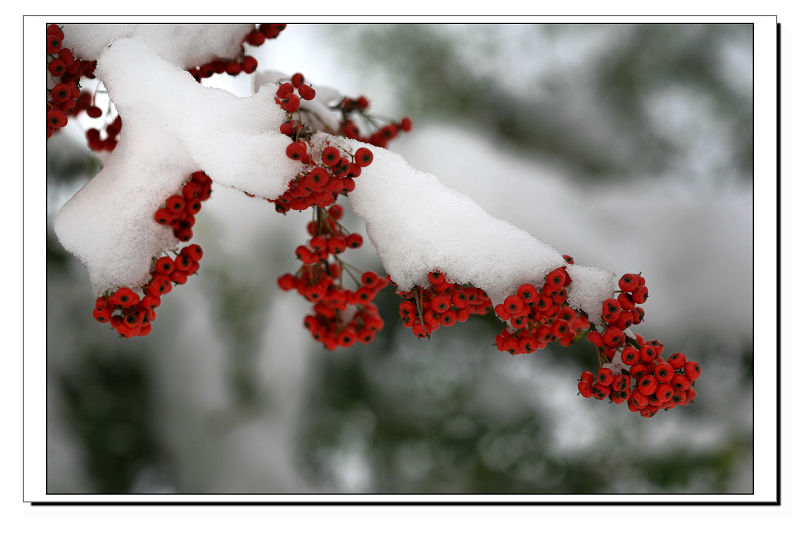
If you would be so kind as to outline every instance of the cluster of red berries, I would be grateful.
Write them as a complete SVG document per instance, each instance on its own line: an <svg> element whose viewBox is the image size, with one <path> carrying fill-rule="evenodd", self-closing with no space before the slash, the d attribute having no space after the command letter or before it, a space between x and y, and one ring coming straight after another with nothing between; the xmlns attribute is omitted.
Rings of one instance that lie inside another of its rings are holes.
<svg viewBox="0 0 800 533"><path fill-rule="evenodd" d="M608 398L617 405L627 401L629 409L646 417L651 417L660 409L671 409L679 405L688 405L697 395L692 386L701 373L699 363L688 361L683 353L673 353L666 361L662 358L663 344L657 340L646 341L637 333L633 338L624 333L627 329L640 323L644 317L644 311L640 306L648 299L649 293L642 275L629 273L622 276L618 281L619 289L617 298L608 298L602 305L602 331L594 330L587 335L588 340L596 346L601 367L596 376L587 371L582 374L578 388L581 396L602 400ZM617 354L622 364L611 364Z"/></svg>
<svg viewBox="0 0 800 533"><path fill-rule="evenodd" d="M257 60L251 56L245 55L244 47L242 46L240 50L237 58L229 59L217 59L191 69L189 71L198 82L217 74L227 74L232 76L236 76L241 73L250 74L256 70L258 65ZM261 24L243 37L242 44L246 43L252 46L260 46L268 39L275 39L285 28L287 24Z"/></svg>
<svg viewBox="0 0 800 533"><path fill-rule="evenodd" d="M590 332L587 338L600 349L609 361L625 342L624 331L633 325L641 323L644 318L644 310L640 305L646 301L649 295L644 278L637 274L624 274L618 282L620 289L619 295L615 298L610 298L603 302L602 308L603 330Z"/></svg>
<svg viewBox="0 0 800 533"><path fill-rule="evenodd" d="M343 208L335 203L328 208L315 207L316 219L308 223L307 230L311 237L307 245L301 245L296 250L296 257L304 263L295 275L288 273L278 278L278 286L285 291L295 290L313 304L313 315L306 316L304 323L314 339L324 344L327 349L333 350L339 347L348 347L357 342L365 344L372 342L376 333L382 329L384 324L372 299L388 284L388 280L371 271L364 272L359 278L352 274L351 268L337 256L349 248L359 248L364 241L359 233L348 233L339 222L343 214ZM346 271L353 279L358 287L353 291L345 287L343 276Z"/></svg>
<svg viewBox="0 0 800 533"><path fill-rule="evenodd" d="M116 146L118 141L118 137L122 127L122 121L121 116L117 115L113 121L105 126L104 131L104 136L101 136L101 131L96 128L91 128L87 129L86 134L87 144L90 149L97 152L102 151L113 151ZM95 119L103 114L97 106L93 106L86 110L88 115Z"/></svg>
<svg viewBox="0 0 800 533"><path fill-rule="evenodd" d="M81 99L80 84L81 75L92 78L96 63L92 61L83 61L74 58L72 51L61 44L64 38L63 30L56 24L49 24L47 28L47 43L46 47L48 72L59 81L55 86L47 92L47 138L68 124L68 117L88 108L85 97Z"/></svg>
<svg viewBox="0 0 800 533"><path fill-rule="evenodd" d="M161 296L171 291L173 283L180 285L186 283L188 277L198 271L203 252L199 245L193 244L183 248L175 257L163 256L154 260L150 278L142 288L143 297L128 287L122 287L112 293L108 292L97 299L93 315L98 322L109 323L122 337L144 336L150 333L152 321L156 318L155 310L161 303ZM200 203L210 197L212 181L203 171L196 171L182 187L181 193L170 196L165 203L166 207L158 208L154 217L159 224L172 226L174 235L184 243L192 238L192 227L195 221L194 216L200 209Z"/></svg>
<svg viewBox="0 0 800 533"><path fill-rule="evenodd" d="M483 290L472 286L464 286L447 281L445 274L439 271L434 271L427 274L431 285L427 288L418 286L409 291L397 291L398 295L405 299L399 306L400 318L404 326L411 329L415 336L419 338L427 338L441 326L451 326L457 322L465 322L471 314L484 315L492 309L491 301Z"/></svg>
<svg viewBox="0 0 800 533"><path fill-rule="evenodd" d="M202 248L195 244L183 248L175 259L165 256L155 260L150 279L146 285L142 287L143 297L128 287L122 287L113 292L109 292L97 298L93 316L99 323L109 323L123 337L146 336L151 332L152 324L156 317L155 309L161 304L161 296L172 290L172 283L179 285L185 283L190 275L194 274L199 268L199 262L203 254Z"/></svg>
<svg viewBox="0 0 800 533"><path fill-rule="evenodd" d="M546 346L550 342L558 341L562 346L568 346L573 343L574 339L590 327L590 323L586 317L566 304L571 280L565 268L561 267L548 273L541 289L529 283L522 284L514 294L507 296L502 304L495 306L495 313L508 324L505 330L497 335L495 339L498 350L507 352L513 355L521 353L531 353Z"/></svg>
<svg viewBox="0 0 800 533"><path fill-rule="evenodd" d="M242 56L241 58L235 59L218 59L190 69L189 71L199 83L205 78L209 78L215 74L226 74L235 76L243 72L249 74L255 71L258 65L257 61L253 56Z"/></svg>
<svg viewBox="0 0 800 533"><path fill-rule="evenodd" d="M660 409L668 410L681 405L689 405L696 397L696 392L693 387L701 372L699 364L694 361L687 361L684 353L676 352L669 356L666 361L661 357L662 347L658 341L643 342L642 338L637 335L636 341L622 351L628 352L628 359L634 361L630 368L614 371L609 365L599 369L596 377L589 371L584 371L578 384L579 394L587 398L603 399L608 398L615 404L627 403L630 411L639 413L644 417L652 417Z"/></svg>
<svg viewBox="0 0 800 533"><path fill-rule="evenodd" d="M166 199L165 206L157 210L154 217L157 222L162 225L171 225L176 238L183 242L188 242L193 236L192 228L195 223L195 215L201 210L202 202L210 198L212 182L211 178L202 171L197 171L191 174L190 180L184 184L180 193L173 195Z"/></svg>
<svg viewBox="0 0 800 533"><path fill-rule="evenodd" d="M259 46L265 42L265 40L277 38L282 31L286 28L287 24L259 24L257 28L256 28L246 35L244 41L253 46Z"/></svg>
<svg viewBox="0 0 800 533"><path fill-rule="evenodd" d="M355 99L345 97L332 108L341 111L342 117L339 126L339 133L343 136L380 147L386 148L389 142L395 138L401 131L409 132L413 126L410 117L404 117L398 122L391 122L380 125L375 117L366 112L369 106L369 100L363 95ZM355 120L358 116L362 125L368 132L362 134Z"/></svg>
<svg viewBox="0 0 800 533"><path fill-rule="evenodd" d="M337 147L328 145L322 150L318 162L312 158L310 141L311 129L303 123L300 114L300 106L301 100L311 101L315 96L315 90L305 83L303 74L295 73L289 82L281 84L277 89L275 100L287 113L287 121L280 126L280 132L295 140L287 146L286 154L290 159L298 161L306 165L305 170L293 179L288 189L279 197L270 201L274 203L277 211L284 213L290 210L302 211L312 206L327 207L335 202L339 194L345 194L355 189L355 178L360 176L362 168L372 163L373 153L368 148L360 148L351 154ZM294 118L296 112L299 118Z"/></svg>

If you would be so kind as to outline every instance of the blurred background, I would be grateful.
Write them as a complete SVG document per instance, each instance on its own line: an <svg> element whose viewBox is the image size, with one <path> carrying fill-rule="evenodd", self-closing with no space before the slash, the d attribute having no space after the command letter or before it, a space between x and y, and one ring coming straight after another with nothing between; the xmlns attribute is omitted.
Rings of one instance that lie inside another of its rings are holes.
<svg viewBox="0 0 800 533"><path fill-rule="evenodd" d="M165 298L150 336L125 340L91 318L94 300L85 268L62 248L52 232L52 216L100 168L74 123L48 141L47 333L48 383L48 493L645 493L750 493L753 489L753 33L751 25L650 24L556 25L289 25L279 38L253 50L260 68L303 73L313 85L334 87L350 97L367 96L375 113L396 119L411 116L415 129L389 146L416 168L471 196L492 215L513 223L582 263L617 273L642 272L650 290L645 322L633 331L663 341L667 354L680 350L702 366L695 404L643 419L626 408L576 396L581 370L597 370L593 347L586 342L514 357L492 346L502 326L495 317L480 317L437 331L429 341L418 341L398 320L399 297L386 290L375 300L387 325L372 344L326 352L301 325L311 306L297 295L280 292L275 278L298 267L292 251L304 240L308 212L277 215L272 205L217 186L197 219L194 241L206 251L198 275ZM384 271L368 242L343 258L362 270ZM249 76L208 80L241 95L250 94ZM363 233L363 223L348 213L345 226Z"/></svg>

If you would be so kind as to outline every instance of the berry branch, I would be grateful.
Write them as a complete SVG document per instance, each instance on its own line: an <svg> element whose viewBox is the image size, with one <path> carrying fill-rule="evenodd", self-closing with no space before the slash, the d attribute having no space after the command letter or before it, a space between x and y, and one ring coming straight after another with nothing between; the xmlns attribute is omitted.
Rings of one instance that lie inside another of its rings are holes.
<svg viewBox="0 0 800 533"><path fill-rule="evenodd" d="M578 383L578 395L621 404L645 417L693 402L700 365L678 352L664 358L662 344L629 331L644 320L649 291L641 274L625 274L615 282L612 273L579 264L522 230L488 215L471 199L441 184L434 176L416 171L386 148L393 139L413 129L410 117L396 121L372 114L367 97L346 98L310 84L302 73L267 81L244 46L259 46L283 32L285 24L236 25L241 34L234 47L225 39L212 43L203 26L195 29L193 55L167 61L144 40L127 33L100 47L94 58L78 59L62 43L70 28L48 25L48 138L82 109L91 118L105 118L105 139L95 127L85 132L91 150L114 152L100 172L58 213L55 230L63 245L86 263L97 296L93 316L125 338L150 334L162 296L198 273L203 248L191 243L196 217L211 194L212 181L271 203L277 213L310 210L306 240L294 249L299 268L278 278L279 289L296 292L310 303L311 311L302 321L312 338L329 350L372 342L385 324L372 300L389 285L401 299L398 318L417 338L428 338L440 328L493 312L503 327L493 340L498 350L513 355L534 353L555 342L567 347L587 338L598 354L597 371L583 371ZM353 211L365 220L367 232L386 270L386 277L348 264L341 255L362 246L364 237L343 227L341 198L346 196ZM202 81L214 75L238 76L253 75L258 88L251 98L239 98L203 87ZM154 98L143 80L142 65L164 83L163 93ZM79 91L81 76L104 83L94 94ZM93 104L99 91L107 91L111 103L105 112ZM76 38L76 46L90 49L86 42Z"/></svg>

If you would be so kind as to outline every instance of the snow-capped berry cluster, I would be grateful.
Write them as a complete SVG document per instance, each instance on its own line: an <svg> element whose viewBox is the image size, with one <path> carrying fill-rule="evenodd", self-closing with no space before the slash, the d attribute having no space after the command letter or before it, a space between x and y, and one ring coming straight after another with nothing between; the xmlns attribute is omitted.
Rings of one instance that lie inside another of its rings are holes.
<svg viewBox="0 0 800 533"><path fill-rule="evenodd" d="M330 350L350 346L356 342L367 344L373 341L375 334L383 328L384 323L372 301L377 293L388 284L387 280L371 271L364 272L359 278L353 272L353 268L338 257L349 248L359 248L364 240L359 233L348 233L339 221L343 215L343 208L336 203L328 208L318 206L314 208L315 218L306 226L310 237L308 244L297 247L296 256L304 263L295 274L285 274L278 279L279 288L286 291L295 290L313 304L314 314L306 317L304 323L314 339L322 343ZM343 281L345 272L355 283L356 289L348 289Z"/></svg>
<svg viewBox="0 0 800 533"><path fill-rule="evenodd" d="M82 61L74 58L72 51L62 45L64 34L60 27L56 24L49 24L47 28L47 70L49 74L47 97L47 138L68 124L68 116L74 116L81 111L88 108L86 97L81 97L80 86L80 80L81 76L92 78L95 65L95 61Z"/></svg>
<svg viewBox="0 0 800 533"><path fill-rule="evenodd" d="M304 76L300 73L295 73L289 82L281 84L277 89L275 100L287 113L287 120L280 127L280 132L295 140L287 146L286 154L290 159L298 161L306 165L306 169L292 180L288 189L279 197L271 201L278 212L286 212L290 210L304 210L312 206L327 207L335 202L339 194L345 194L355 189L355 179L361 174L361 169L372 162L373 154L368 148L359 148L353 155L342 148L330 145L321 150L316 160L311 156L312 148L309 137L314 133L308 124L303 123L301 113L301 100L311 101L316 97L315 89L304 83Z"/></svg>
<svg viewBox="0 0 800 533"><path fill-rule="evenodd" d="M587 318L566 303L571 280L564 267L549 272L540 288L530 283L522 284L514 294L507 296L502 304L496 305L494 309L499 318L507 322L507 326L495 339L498 350L513 354L524 353L531 353L546 346L550 342L558 341L562 346L569 346L575 338L588 329L590 324Z"/></svg>
<svg viewBox="0 0 800 533"><path fill-rule="evenodd" d="M522 285L495 307L483 289L450 282L442 271L429 272L427 284L401 293L400 320L419 338L429 337L437 328L466 320L472 314L484 315L493 309L506 326L495 338L498 350L512 354L531 353L557 340L565 347L586 336L597 347L598 373L583 372L578 387L580 395L628 404L630 410L648 418L660 410L690 403L697 396L693 386L700 373L699 365L678 352L663 360L661 343L628 333L629 328L643 321L648 291L641 274L627 274L620 279L618 295L603 302L601 314L596 312L602 297L586 300L581 295L585 273L566 255L566 268L556 252L537 245L533 256L553 254L542 278ZM308 241L294 250L302 264L296 272L279 277L278 286L285 291L296 290L314 306L303 322L313 337L330 349L372 342L384 324L373 301L378 292L392 282L372 271L362 272L341 260L340 255L349 248L358 248L364 242L361 234L348 232L340 222L344 211L337 199L353 191L363 168L373 163L373 151L363 147L355 151L338 135L383 148L401 132L411 131L412 123L408 116L397 122L378 119L367 112L370 104L366 97L343 98L325 110L315 102L316 92L299 72L276 88L275 101L286 113L285 122L271 126L290 138L284 154L300 169L277 199L274 191L268 193L278 212L313 208ZM109 323L123 337L149 335L162 296L197 272L203 251L196 243L168 256L154 257L148 281L142 287L119 287L98 297L93 315L98 322ZM57 25L48 25L48 137L66 123L66 115L85 111L90 118L102 118L105 112L95 105L93 94L79 91L81 74L92 78L96 63L78 61L61 43L64 34ZM210 195L211 179L199 170L152 215L159 224L168 225L179 242L190 242L196 213ZM245 54L245 45L257 46L277 36L286 25L268 24L241 30L248 33L222 54L235 59L216 59L188 70L198 82L217 73L232 75L255 72L257 61ZM113 106L109 105L104 137L96 127L86 132L90 149L113 151L122 127L121 117L112 118ZM611 295L611 275L604 272L588 292ZM382 150L374 172L368 171L371 179L392 166ZM344 276L350 277L355 284L347 288ZM363 183L365 191L374 184L382 181ZM351 198L357 207L359 192ZM407 169L398 165L399 176Z"/></svg>
<svg viewBox="0 0 800 533"><path fill-rule="evenodd" d="M155 221L162 225L170 225L173 229L175 237L182 242L187 242L193 238L193 228L195 221L195 215L201 210L202 202L210 198L212 182L211 178L202 171L196 171L191 175L191 179L184 184L179 194L173 195L166 199L164 207L158 209L154 215Z"/></svg>
<svg viewBox="0 0 800 533"><path fill-rule="evenodd" d="M628 273L619 278L618 297L605 300L602 309L602 331L594 330L586 336L597 348L600 367L596 377L588 370L582 374L578 388L581 396L602 400L608 398L617 405L626 401L631 412L638 412L645 417L651 417L660 409L670 409L679 405L688 405L697 396L692 384L700 375L699 363L688 361L683 353L674 353L665 361L661 356L664 346L657 340L645 341L638 333L632 337L625 332L633 325L639 324L644 319L644 310L640 307L650 296L642 275Z"/></svg>
<svg viewBox="0 0 800 533"><path fill-rule="evenodd" d="M441 326L451 326L457 322L465 322L471 314L484 315L491 310L491 301L483 290L472 286L464 286L447 281L445 274L439 271L434 271L427 274L430 282L430 287L422 287L418 286L409 291L397 291L398 295L404 298L399 308L401 322L419 338L427 338Z"/></svg>
<svg viewBox="0 0 800 533"><path fill-rule="evenodd" d="M256 47L262 45L267 39L274 39L286 28L286 24L261 24L244 36L237 58L225 59L219 58L188 70L198 82L217 74L224 74L236 76L241 73L250 74L256 71L259 62L253 57L245 54L244 43Z"/></svg>
<svg viewBox="0 0 800 533"><path fill-rule="evenodd" d="M172 283L179 285L185 283L190 275L194 274L199 268L199 262L203 255L202 247L195 244L182 249L175 259L165 256L155 260L150 280L141 288L143 295L141 296L129 287L122 287L97 298L93 316L99 323L109 323L123 337L146 336L151 332L152 324L156 317L155 309L161 304L161 296L172 290Z"/></svg>
<svg viewBox="0 0 800 533"><path fill-rule="evenodd" d="M98 322L109 323L122 337L144 336L150 333L152 321L156 318L155 310L161 303L161 296L171 291L173 283L180 285L186 283L188 276L195 274L199 268L199 262L203 255L203 250L199 245L195 244L183 248L175 257L163 256L154 260L149 281L141 288L142 296L129 287L122 287L113 292L105 294L97 298L93 316ZM157 210L154 217L159 224L170 225L176 238L184 243L192 238L192 227L195 222L194 215L198 213L202 202L210 197L212 180L202 171L196 171L182 187L180 194L173 195L166 199L165 206Z"/></svg>
<svg viewBox="0 0 800 533"><path fill-rule="evenodd" d="M254 57L245 54L244 43L257 47L261 45L268 39L275 39L286 26L285 24L262 24L244 36L237 58L225 59L218 58L188 70L198 82L217 74L224 74L236 76L241 73L250 74L257 70L258 62Z"/></svg>

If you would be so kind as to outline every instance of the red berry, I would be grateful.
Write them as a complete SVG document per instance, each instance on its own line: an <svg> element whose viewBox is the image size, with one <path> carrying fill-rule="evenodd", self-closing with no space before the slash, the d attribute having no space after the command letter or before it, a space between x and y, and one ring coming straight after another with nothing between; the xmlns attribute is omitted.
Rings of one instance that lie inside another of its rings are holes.
<svg viewBox="0 0 800 533"><path fill-rule="evenodd" d="M353 234L348 235L346 239L346 243L347 247L353 249L360 248L363 243L363 238L360 234L356 233L351 233Z"/></svg>
<svg viewBox="0 0 800 533"><path fill-rule="evenodd" d="M86 112L89 117L94 118L98 118L102 115L102 111L99 107L95 106L90 106L92 107L87 108Z"/></svg>
<svg viewBox="0 0 800 533"><path fill-rule="evenodd" d="M639 285L632 293L632 298L635 303L640 305L644 303L647 299L649 295L647 287L643 285Z"/></svg>
<svg viewBox="0 0 800 533"><path fill-rule="evenodd" d="M68 121L66 115L59 109L52 109L47 112L47 122L49 127L56 128L60 128L65 126Z"/></svg>
<svg viewBox="0 0 800 533"><path fill-rule="evenodd" d="M602 367L598 372L597 377L597 382L603 385L610 385L614 379L614 374L612 370L606 367Z"/></svg>
<svg viewBox="0 0 800 533"><path fill-rule="evenodd" d="M341 156L338 148L331 146L327 146L323 151L322 156L322 160L325 165L332 166L339 162Z"/></svg>
<svg viewBox="0 0 800 533"><path fill-rule="evenodd" d="M72 93L71 89L67 84L63 83L58 83L51 91L51 96L54 102L59 103L65 102L72 97Z"/></svg>
<svg viewBox="0 0 800 533"><path fill-rule="evenodd" d="M304 82L304 76L300 73L295 73L291 78L291 82L294 87L298 87L299 88Z"/></svg>
<svg viewBox="0 0 800 533"><path fill-rule="evenodd" d="M610 347L615 347L621 345L625 338L623 331L619 328L615 326L610 326L603 335L604 344Z"/></svg>
<svg viewBox="0 0 800 533"><path fill-rule="evenodd" d="M48 24L46 31L47 35L52 35L58 37L58 38L63 40L64 36L63 32L60 27L56 24L50 24L49 26Z"/></svg>
<svg viewBox="0 0 800 533"><path fill-rule="evenodd" d="M302 156L306 154L307 148L306 143L301 141L297 141L289 144L286 149L286 153L289 158L295 160L301 160Z"/></svg>
<svg viewBox="0 0 800 533"><path fill-rule="evenodd" d="M602 307L602 316L605 321L610 324L615 322L619 318L620 310L619 302L615 298L611 298L604 301Z"/></svg>
<svg viewBox="0 0 800 533"><path fill-rule="evenodd" d="M225 68L225 72L230 75L235 76L243 71L242 65L234 61L230 61Z"/></svg>
<svg viewBox="0 0 800 533"><path fill-rule="evenodd" d="M517 295L526 303L530 303L534 302L537 296L537 291L536 287L529 283L525 283L517 289Z"/></svg>
<svg viewBox="0 0 800 533"><path fill-rule="evenodd" d="M162 257L156 262L155 271L159 273L168 275L173 271L175 267L174 262L170 257Z"/></svg>
<svg viewBox="0 0 800 533"><path fill-rule="evenodd" d="M701 373L701 369L698 363L693 361L687 361L684 366L684 372L688 379L692 381L696 381L699 377Z"/></svg>
<svg viewBox="0 0 800 533"><path fill-rule="evenodd" d="M630 374L633 378L638 380L647 374L647 368L644 364L640 363L635 363L637 364L633 364L629 370Z"/></svg>
<svg viewBox="0 0 800 533"><path fill-rule="evenodd" d="M185 200L182 195L172 195L167 199L166 204L166 208L173 213L177 214L184 210L185 204Z"/></svg>
<svg viewBox="0 0 800 533"><path fill-rule="evenodd" d="M181 254L185 254L189 256L193 261L198 262L203 256L203 252L202 247L196 244L191 244L193 245L188 246L181 251Z"/></svg>
<svg viewBox="0 0 800 533"><path fill-rule="evenodd" d="M655 376L657 380L663 383L666 383L671 381L674 375L674 369L670 364L666 363L659 363L655 369Z"/></svg>
<svg viewBox="0 0 800 533"><path fill-rule="evenodd" d="M675 389L683 391L689 389L692 385L693 382L686 376L683 374L675 374L671 382L671 383Z"/></svg>
<svg viewBox="0 0 800 533"><path fill-rule="evenodd" d="M624 364L628 365L632 365L636 364L639 360L639 352L636 348L628 347L622 351L621 355L621 359Z"/></svg>
<svg viewBox="0 0 800 533"><path fill-rule="evenodd" d="M638 275L629 273L622 276L619 281L619 285L620 289L626 292L633 292L637 287L639 283Z"/></svg>
<svg viewBox="0 0 800 533"><path fill-rule="evenodd" d="M290 83L285 83L280 85L276 92L277 97L282 100L284 99L294 92L294 86Z"/></svg>
<svg viewBox="0 0 800 533"><path fill-rule="evenodd" d="M94 309L93 314L93 318L99 322L106 323L111 321L112 310L107 307L99 306Z"/></svg>
<svg viewBox="0 0 800 533"><path fill-rule="evenodd" d="M655 393L658 399L663 402L668 400L672 397L674 393L674 389L671 384L667 383L661 383L657 388Z"/></svg>
<svg viewBox="0 0 800 533"><path fill-rule="evenodd" d="M253 72L257 69L258 62L253 56L247 56L243 58L241 65L242 65L242 69L245 73L249 74Z"/></svg>
<svg viewBox="0 0 800 533"><path fill-rule="evenodd" d="M653 394L658 386L658 382L653 375L646 375L637 381L637 389L643 394L647 396Z"/></svg>
<svg viewBox="0 0 800 533"><path fill-rule="evenodd" d="M128 287L122 287L114 293L109 300L110 303L124 307L130 307L139 303L140 297Z"/></svg>
<svg viewBox="0 0 800 533"><path fill-rule="evenodd" d="M650 363L656 357L656 353L655 348L649 345L646 345L641 347L639 351L640 361L645 364Z"/></svg>
<svg viewBox="0 0 800 533"><path fill-rule="evenodd" d="M311 87L307 85L303 84L298 88L298 93L300 97L306 100L313 100L315 96L315 90Z"/></svg>
<svg viewBox="0 0 800 533"><path fill-rule="evenodd" d="M524 306L524 301L518 295L514 294L507 297L503 303L503 307L508 314L512 315L521 311Z"/></svg>
<svg viewBox="0 0 800 533"><path fill-rule="evenodd" d="M611 392L611 388L608 386L597 384L592 387L592 393L593 397L599 400L603 400L609 396Z"/></svg>
<svg viewBox="0 0 800 533"><path fill-rule="evenodd" d="M357 150L355 154L355 163L360 167L365 167L370 165L373 160L373 155L371 151L367 148L362 147Z"/></svg>
<svg viewBox="0 0 800 533"><path fill-rule="evenodd" d="M46 52L49 54L57 54L61 50L62 46L61 38L55 35L47 35L47 39Z"/></svg>
<svg viewBox="0 0 800 533"><path fill-rule="evenodd" d="M298 95L293 93L288 95L285 99L281 100L281 106L286 112L292 113L298 110L300 106L300 100Z"/></svg>
<svg viewBox="0 0 800 533"><path fill-rule="evenodd" d="M412 122L410 118L406 117L405 117L401 120L400 124L400 128L405 132L409 132L412 128Z"/></svg>
<svg viewBox="0 0 800 533"><path fill-rule="evenodd" d="M632 297L629 293L622 293L616 298L622 310L631 311L635 308L636 305Z"/></svg>
<svg viewBox="0 0 800 533"><path fill-rule="evenodd" d="M613 390L618 391L624 391L629 389L630 385L630 377L626 375L616 375L613 380L611 385Z"/></svg>
<svg viewBox="0 0 800 533"><path fill-rule="evenodd" d="M565 282L565 271L560 268L550 272L546 278L546 283L555 287L562 287Z"/></svg>
<svg viewBox="0 0 800 533"><path fill-rule="evenodd" d="M344 252L347 248L347 242L345 238L341 236L335 236L328 240L328 251L333 254L338 254Z"/></svg>
<svg viewBox="0 0 800 533"><path fill-rule="evenodd" d="M260 46L265 42L266 38L264 34L258 31L253 30L249 33L247 37L247 41L250 45L255 46Z"/></svg>
<svg viewBox="0 0 800 533"><path fill-rule="evenodd" d="M587 339L593 344L598 347L602 347L604 345L604 341L603 337L601 333L597 331L592 331L587 335Z"/></svg>
<svg viewBox="0 0 800 533"><path fill-rule="evenodd" d="M342 207L337 204L333 204L328 209L328 213L334 220L338 220L342 218L344 211Z"/></svg>
<svg viewBox="0 0 800 533"><path fill-rule="evenodd" d="M66 65L63 60L59 59L52 59L47 66L48 70L53 76L60 77L65 73L66 69Z"/></svg>
<svg viewBox="0 0 800 533"><path fill-rule="evenodd" d="M682 353L678 352L673 354L668 358L667 362L676 370L683 368L686 362L686 356Z"/></svg>
<svg viewBox="0 0 800 533"><path fill-rule="evenodd" d="M295 120L289 122L283 123L279 128L280 132L287 136L292 137L294 133L295 124Z"/></svg>

